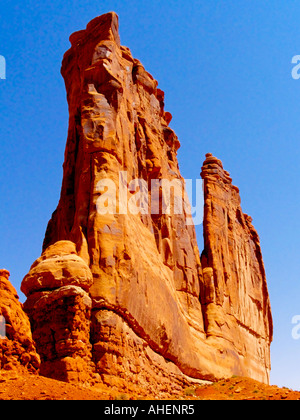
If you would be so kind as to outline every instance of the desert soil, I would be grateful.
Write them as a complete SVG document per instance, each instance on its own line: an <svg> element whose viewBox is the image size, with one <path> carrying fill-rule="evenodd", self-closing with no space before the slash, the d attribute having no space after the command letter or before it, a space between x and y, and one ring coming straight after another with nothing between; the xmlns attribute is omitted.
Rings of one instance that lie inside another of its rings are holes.
<svg viewBox="0 0 300 420"><path fill-rule="evenodd" d="M112 388L105 385L84 386L65 383L39 376L26 374L21 376L14 372L10 372L0 371L0 400L130 400L144 399L177 400L300 400L300 392L274 386L269 386L247 378L235 377L217 382L209 385L205 385L201 386L197 385L186 388L181 394L171 392L159 397L149 394L146 398L144 392L127 394L115 388Z"/></svg>

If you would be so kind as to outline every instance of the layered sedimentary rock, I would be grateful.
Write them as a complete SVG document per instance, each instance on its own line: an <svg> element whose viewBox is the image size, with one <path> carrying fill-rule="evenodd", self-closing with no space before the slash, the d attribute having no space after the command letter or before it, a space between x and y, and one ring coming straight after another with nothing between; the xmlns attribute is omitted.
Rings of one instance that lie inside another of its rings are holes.
<svg viewBox="0 0 300 420"><path fill-rule="evenodd" d="M201 300L207 337L225 339L234 344L240 360L244 360L248 367L249 376L257 377L264 366L266 374L270 369L270 348L273 326L266 277L259 239L258 235L252 224L252 218L242 212L239 189L233 185L229 173L223 169L222 161L207 153L201 175L204 181L204 250L201 257L203 272L203 280L201 294Z"/></svg>
<svg viewBox="0 0 300 420"><path fill-rule="evenodd" d="M77 32L70 37L72 47L64 56L62 74L65 80L69 110L69 126L65 157L62 189L59 204L49 223L44 242L45 254L59 241L72 241L77 254L91 271L92 283L90 288L83 288L90 296L92 309L90 321L88 315L83 316L83 322L90 322L90 348L85 338L88 359L90 350L94 372L111 383L116 378L161 386L183 380L186 376L204 379L214 379L235 374L249 376L267 382L269 372L268 355L269 343L265 334L268 308L267 289L259 289L256 295L249 293L249 299L255 299L262 304L252 304L253 317L242 325L242 316L235 317L245 309L236 300L233 309L231 301L238 298L236 291L240 280L234 276L229 288L223 288L224 300L220 299L221 289L218 284L216 267L209 258L209 244L213 239L213 229L206 243L206 262L203 271L194 228L191 222L190 210L177 160L177 151L180 146L177 136L169 126L172 116L164 110L164 93L158 88L158 84L138 60L133 58L128 48L120 46L117 14L109 13L90 22L85 30ZM45 311L39 311L39 293L50 294L68 285L64 277L71 281L73 273L45 276L40 279L40 272L45 273L46 258L44 254L24 280L22 289L29 297L26 305L33 325L34 336L43 336L38 332L52 317L43 318L42 314L52 311L50 303ZM254 344L255 350L248 352L248 343ZM35 313L41 312L41 319L35 320ZM55 300L43 296L44 302ZM251 358L258 352L262 358ZM242 302L248 302L248 297L243 296Z"/></svg>
<svg viewBox="0 0 300 420"><path fill-rule="evenodd" d="M41 360L40 372L42 375L69 382L74 381L84 382L90 379L91 365L90 325L91 309L91 300L88 293L93 281L90 269L82 259L77 255L75 245L67 241L61 241L49 247L32 266L29 273L22 282L22 290L28 297L24 307L30 318L33 334Z"/></svg>
<svg viewBox="0 0 300 420"><path fill-rule="evenodd" d="M62 73L65 79L70 113L69 131L65 155L63 184L60 202L47 230L44 247L59 240L67 239L76 243L78 253L92 269L94 282L90 292L93 303L93 326L92 331L93 355L97 371L126 377L131 370L143 370L146 378L151 368L149 353L154 352L171 362L189 375L211 376L210 357L205 350L201 352L207 356L200 356L194 337L205 338L199 296L200 259L194 229L186 224L186 213L184 207L182 215L162 214L151 192L161 187L151 180L178 180L177 188L182 188L183 179L180 175L176 155L179 145L177 137L168 125L171 119L170 114L164 111L164 93L157 88L157 83L138 60L134 59L128 49L120 46L117 16L112 13L96 19L87 25L87 29L71 36L72 47L65 55L62 67ZM110 214L98 208L105 190L101 183L109 178L116 187L116 208ZM135 214L129 208L134 195L129 189L138 191L138 187L148 189L148 208ZM167 207L168 197L165 193L163 200ZM157 207L156 214L151 214L151 208ZM109 340L105 330L109 330Z"/></svg>
<svg viewBox="0 0 300 420"><path fill-rule="evenodd" d="M27 316L24 312L16 291L9 281L9 272L6 270L0 270L0 369L8 370L27 371L34 373L38 372L40 363L40 359L36 351L31 332L29 320Z"/></svg>

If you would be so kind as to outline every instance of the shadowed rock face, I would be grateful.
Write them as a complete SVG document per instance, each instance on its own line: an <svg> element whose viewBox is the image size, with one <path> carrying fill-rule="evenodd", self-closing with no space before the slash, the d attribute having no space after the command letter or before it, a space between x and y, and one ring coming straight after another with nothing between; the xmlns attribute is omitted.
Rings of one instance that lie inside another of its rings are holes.
<svg viewBox="0 0 300 420"><path fill-rule="evenodd" d="M70 241L74 243L76 256L82 260L91 272L92 284L84 288L77 279L87 274L76 275L73 282L71 270L65 271L65 276L46 276L48 259L45 266L45 256L34 265L23 283L23 290L29 297L38 291L38 272L40 267L47 285L54 279L51 289L78 284L91 298L91 317L87 316L90 330L91 358L94 371L111 384L115 378L162 386L182 381L185 375L195 378L211 379L238 374L268 382L269 368L269 348L271 337L271 322L268 297L258 239L243 213L241 228L235 230L238 251L228 253L226 242L231 231L228 223L223 226L224 233L220 238L221 244L215 241L222 229L223 219L213 220L207 207L207 199L215 200L210 195L210 177L204 172L206 201L205 222L205 250L202 269L194 228L190 223L190 211L177 161L177 151L180 146L177 136L169 126L172 116L164 110L164 93L157 88L157 82L131 54L129 49L120 45L117 14L109 13L90 22L85 30L77 32L70 37L72 47L64 56L62 74L65 80L69 110L69 128L65 156L63 181L60 202L49 223L44 242L45 254L59 241ZM235 187L230 186L231 193L226 193L229 184L224 182L218 188L225 198L225 207L239 207L232 200L240 201ZM182 197L181 212L170 199L170 189L162 187L158 182L164 179L173 185L174 195ZM226 252L228 263L222 265L220 258ZM242 268L244 274L240 277L236 272ZM220 177L225 175L219 163ZM53 274L52 260L48 271ZM114 211L103 211L105 205ZM242 243L252 241L248 248ZM252 316L245 313L250 307Z"/></svg>

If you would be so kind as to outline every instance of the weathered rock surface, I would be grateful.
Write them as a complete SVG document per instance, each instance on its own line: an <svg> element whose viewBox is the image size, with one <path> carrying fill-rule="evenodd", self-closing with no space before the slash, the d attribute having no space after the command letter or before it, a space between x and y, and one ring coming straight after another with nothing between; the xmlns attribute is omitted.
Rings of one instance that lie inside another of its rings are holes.
<svg viewBox="0 0 300 420"><path fill-rule="evenodd" d="M211 340L217 340L221 337L233 343L240 360L244 360L251 378L259 377L264 369L267 377L270 369L270 345L272 340L273 328L270 304L264 266L258 234L252 224L252 219L241 211L241 201L238 188L232 185L232 180L228 172L223 169L222 161L207 153L201 175L204 181L204 235L205 247L201 258L203 270L203 278L201 300L207 337Z"/></svg>
<svg viewBox="0 0 300 420"><path fill-rule="evenodd" d="M21 372L27 370L32 373L36 373L39 369L40 361L39 357L36 351L31 332L29 319L24 312L16 291L9 281L10 273L6 270L0 270L0 358L0 369L9 370L16 370Z"/></svg>
<svg viewBox="0 0 300 420"><path fill-rule="evenodd" d="M177 161L177 151L180 146L177 136L169 126L172 116L164 110L164 95L153 78L131 54L129 49L120 45L117 14L109 13L90 22L85 30L77 32L70 37L72 47L64 56L62 71L66 86L69 109L69 128L65 156L63 182L59 204L49 223L44 242L44 253L24 279L22 289L28 296L26 307L33 326L34 336L41 344L42 367L48 361L62 360L67 355L56 346L65 340L61 333L65 327L73 340L73 331L83 331L83 342L86 347L85 355L77 347L67 356L91 359L94 371L105 381L113 384L114 380L135 381L147 387L151 385L164 387L185 380L185 375L195 378L212 379L235 375L249 376L268 382L269 368L268 346L271 338L269 306L265 278L249 276L242 281L238 276L232 277L230 285L216 287L222 266L213 263L209 251L214 239L214 227L207 229L205 270L202 269L194 227L190 222L190 211ZM87 304L87 296L78 298L81 305L59 297L65 287L80 288L83 293L89 293L91 305ZM72 252L57 256L51 252L62 240L74 243ZM80 326L64 321L63 313L68 311L69 306L80 313ZM86 263L83 271L72 270L78 261L75 257L79 257ZM237 240L241 242L248 239L246 230L237 231ZM248 260L248 272L257 268L256 263ZM212 252L221 253L226 251L217 245ZM252 317L241 313L251 307ZM56 338L56 323L63 326ZM247 258L240 247L238 258ZM54 323L54 313L58 313L61 319ZM258 252L259 242L255 239L257 247L250 250ZM92 275L92 287L90 281L88 266ZM256 284L261 287L254 294ZM176 200L172 201L173 189ZM247 263L242 260L239 267ZM254 283L248 286L248 279Z"/></svg>
<svg viewBox="0 0 300 420"><path fill-rule="evenodd" d="M88 292L93 283L92 273L87 265L77 254L75 245L71 242L67 241L61 241L45 250L41 257L32 265L29 274L23 279L21 291L27 296L37 291L52 290L65 286L78 286Z"/></svg>
<svg viewBox="0 0 300 420"><path fill-rule="evenodd" d="M30 318L33 335L41 361L40 373L45 376L69 382L74 381L86 382L92 373L91 362L90 326L91 308L91 300L87 292L92 285L93 279L89 268L83 260L77 255L75 245L67 241L61 241L49 247L33 265L29 273L24 279L22 285L22 290L28 297L24 307Z"/></svg>
<svg viewBox="0 0 300 420"><path fill-rule="evenodd" d="M157 214L127 211L134 195L122 191L135 186L133 180L138 179L142 186L149 189L149 206L155 207L156 203L151 192L151 180L162 179L179 181L178 188L182 188L183 179L180 175L176 155L180 143L168 124L171 118L164 110L164 93L157 89L157 83L138 60L134 59L128 49L120 46L117 16L113 13L94 19L85 30L71 36L72 48L65 54L62 71L66 84L70 116L68 137L65 156L63 185L60 202L47 230L44 247L57 241L68 239L75 243L79 254L91 268L94 282L90 292L93 303L92 333L93 357L99 372L106 371L109 358L110 373L127 378L131 370L123 366L138 364L137 371L142 370L146 381L155 357L148 354L156 353L188 375L211 377L211 357L206 350L200 352L194 337L205 338L199 295L200 258L193 226L187 226L185 208L181 215L163 214L158 207ZM101 181L111 179L116 186L117 205L113 214L100 214ZM104 333L106 328L110 329L109 340ZM166 192L163 198L164 204L169 202ZM131 338L127 331L132 330ZM160 185L154 185L159 191Z"/></svg>

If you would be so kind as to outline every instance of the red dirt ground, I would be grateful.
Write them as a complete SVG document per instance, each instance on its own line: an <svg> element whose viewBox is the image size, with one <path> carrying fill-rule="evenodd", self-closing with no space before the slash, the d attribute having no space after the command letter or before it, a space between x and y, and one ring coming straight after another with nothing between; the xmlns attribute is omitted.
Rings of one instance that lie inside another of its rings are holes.
<svg viewBox="0 0 300 420"><path fill-rule="evenodd" d="M117 400L158 399L157 396L149 395L146 398L144 392L127 394L116 389L103 385L95 385L91 387L86 387L79 385L74 385L61 382L39 376L27 374L21 376L14 372L10 372L0 371L0 400ZM300 392L294 391L288 389L265 385L251 379L238 377L233 377L208 385L200 386L196 385L186 388L181 395L177 393L172 395L172 391L164 396L159 400L265 400L300 400Z"/></svg>

